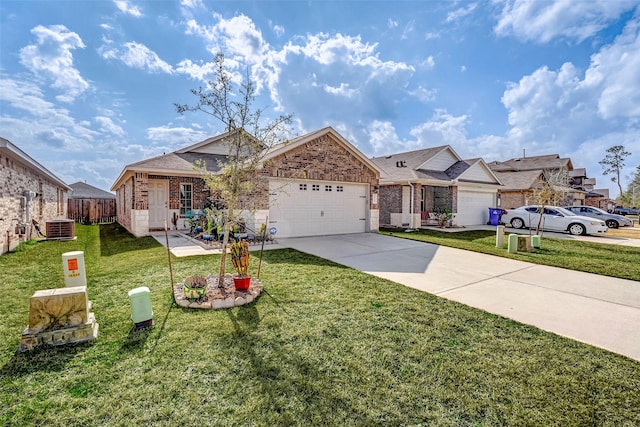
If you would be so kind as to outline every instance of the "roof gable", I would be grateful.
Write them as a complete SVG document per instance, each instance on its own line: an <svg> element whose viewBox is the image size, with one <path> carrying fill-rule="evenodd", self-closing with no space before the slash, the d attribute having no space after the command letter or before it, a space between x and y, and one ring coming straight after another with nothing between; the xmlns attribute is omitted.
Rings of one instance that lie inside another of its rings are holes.
<svg viewBox="0 0 640 427"><path fill-rule="evenodd" d="M465 162L469 165L458 177L458 181L485 183L489 183L498 185L502 184L501 180L496 176L482 159L465 160Z"/></svg>
<svg viewBox="0 0 640 427"><path fill-rule="evenodd" d="M445 171L462 159L456 154L450 146L443 146L441 150L436 153L415 169L423 170L436 171Z"/></svg>
<svg viewBox="0 0 640 427"><path fill-rule="evenodd" d="M263 159L263 161L268 161L297 148L318 138L325 136L330 136L332 141L341 146L362 163L377 174L381 172L380 168L368 158L334 129L330 126L306 134L293 139L285 143L273 147L269 149Z"/></svg>

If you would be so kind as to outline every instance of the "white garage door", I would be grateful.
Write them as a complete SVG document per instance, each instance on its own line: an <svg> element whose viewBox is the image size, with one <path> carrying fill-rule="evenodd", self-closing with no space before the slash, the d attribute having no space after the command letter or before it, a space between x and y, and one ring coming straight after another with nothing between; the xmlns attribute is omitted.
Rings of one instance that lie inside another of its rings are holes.
<svg viewBox="0 0 640 427"><path fill-rule="evenodd" d="M270 203L269 226L277 229L276 237L294 237L337 234L358 233L366 231L368 202L367 197L368 186L363 184L353 184L322 181L283 181L271 180L270 185Z"/></svg>
<svg viewBox="0 0 640 427"><path fill-rule="evenodd" d="M458 212L456 216L456 224L461 226L466 225L480 225L485 224L489 219L489 208L495 207L495 193L478 192L470 191L462 191L458 190Z"/></svg>

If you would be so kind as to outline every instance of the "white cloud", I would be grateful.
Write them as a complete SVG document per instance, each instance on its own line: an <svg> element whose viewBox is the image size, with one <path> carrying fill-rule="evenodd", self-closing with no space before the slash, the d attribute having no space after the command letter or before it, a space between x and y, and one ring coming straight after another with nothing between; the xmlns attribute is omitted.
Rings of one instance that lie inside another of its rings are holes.
<svg viewBox="0 0 640 427"><path fill-rule="evenodd" d="M63 25L54 25L46 27L40 25L30 30L37 38L36 44L26 46L20 50L20 63L37 76L44 77L53 81L52 87L64 92L56 97L60 102L71 102L89 88L89 83L83 79L78 70L74 68L72 50L86 47L77 33L71 32Z"/></svg>
<svg viewBox="0 0 640 427"><path fill-rule="evenodd" d="M426 88L421 85L419 85L416 89L409 91L409 95L413 96L420 100L424 104L434 101L438 90L433 89L431 90Z"/></svg>
<svg viewBox="0 0 640 427"><path fill-rule="evenodd" d="M285 34L285 29L283 26L279 25L272 25L272 29L276 36L280 37Z"/></svg>
<svg viewBox="0 0 640 427"><path fill-rule="evenodd" d="M421 65L426 68L431 69L435 67L435 61L433 57L434 56L428 56L425 60Z"/></svg>
<svg viewBox="0 0 640 427"><path fill-rule="evenodd" d="M502 6L501 15L498 22L494 28L496 34L502 36L514 36L523 40L546 43L557 37L563 37L580 42L592 36L615 20L624 12L632 10L638 6L637 0L591 1L578 1L556 0L549 1L533 0L494 0L494 4Z"/></svg>
<svg viewBox="0 0 640 427"><path fill-rule="evenodd" d="M207 82L211 78L216 67L214 62L209 62L201 64L197 64L193 63L190 59L186 59L181 61L176 65L175 70L178 73L186 74L193 79L199 80L203 82Z"/></svg>
<svg viewBox="0 0 640 427"><path fill-rule="evenodd" d="M349 84L341 83L339 87L333 87L328 85L324 85L324 90L328 93L345 97L350 98L354 97L358 92L357 90L349 88Z"/></svg>
<svg viewBox="0 0 640 427"><path fill-rule="evenodd" d="M161 59L157 54L144 45L136 42L128 42L123 45L122 49L114 48L107 44L100 47L98 51L101 56L106 59L115 59L120 61L130 67L153 72L163 72L169 74L173 73L172 66Z"/></svg>
<svg viewBox="0 0 640 427"><path fill-rule="evenodd" d="M468 7L459 8L453 11L448 14L445 20L446 23L450 23L458 20L472 13L477 7L477 3L471 3L466 6Z"/></svg>
<svg viewBox="0 0 640 427"><path fill-rule="evenodd" d="M465 128L468 117L465 115L455 117L443 110L436 110L432 118L428 121L412 128L409 133L416 138L417 146L429 146L450 145L454 146L464 144L466 140L466 130Z"/></svg>
<svg viewBox="0 0 640 427"><path fill-rule="evenodd" d="M180 2L181 6L191 9L205 8L203 3L202 0L181 0Z"/></svg>
<svg viewBox="0 0 640 427"><path fill-rule="evenodd" d="M130 2L129 2L125 0L114 0L114 3L119 10L124 13L135 17L140 17L143 15L142 14L137 6L131 6Z"/></svg>
<svg viewBox="0 0 640 427"><path fill-rule="evenodd" d="M640 119L640 21L631 21L612 45L603 47L598 53L592 56L590 66L585 75L583 86L596 90L600 90L598 101L598 112L605 119L621 117Z"/></svg>
<svg viewBox="0 0 640 427"><path fill-rule="evenodd" d="M367 128L367 132L370 144L373 150L373 155L375 156L405 151L406 146L397 135L395 128L391 122L374 120Z"/></svg>
<svg viewBox="0 0 640 427"><path fill-rule="evenodd" d="M95 120L100 126L100 131L112 134L120 137L125 136L126 133L122 127L114 123L110 117L102 116L95 116Z"/></svg>
<svg viewBox="0 0 640 427"><path fill-rule="evenodd" d="M399 24L399 21L389 18L387 23L387 27L391 29L393 28L397 28Z"/></svg>
<svg viewBox="0 0 640 427"><path fill-rule="evenodd" d="M193 128L178 127L174 127L171 124L157 127L151 127L147 129L147 138L156 145L160 144L166 148L166 151L170 152L187 145L193 144L203 140L210 136L207 132L191 129Z"/></svg>

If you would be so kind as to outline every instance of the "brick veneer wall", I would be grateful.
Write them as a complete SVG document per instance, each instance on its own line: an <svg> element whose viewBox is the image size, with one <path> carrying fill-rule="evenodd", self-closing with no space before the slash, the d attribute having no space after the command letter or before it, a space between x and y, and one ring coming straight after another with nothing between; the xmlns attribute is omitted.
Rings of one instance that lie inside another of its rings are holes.
<svg viewBox="0 0 640 427"><path fill-rule="evenodd" d="M526 205L532 200L533 196L533 191L515 191L509 192L499 191L500 199L500 207L503 209L513 209L522 206Z"/></svg>
<svg viewBox="0 0 640 427"><path fill-rule="evenodd" d="M388 185L386 186L381 186L379 191L380 191L379 197L380 201L380 209L379 220L381 225L391 225L391 213L402 213L402 185Z"/></svg>
<svg viewBox="0 0 640 427"><path fill-rule="evenodd" d="M41 194L29 202L29 209L30 217L40 223L40 229L45 233L45 222L52 219L66 218L68 194L66 189L50 181L36 170L26 167L7 156L0 156L0 180L3 184L0 188L0 236L0 254L7 252L19 244L20 236L15 234L16 218L22 223L26 221L26 210L21 203L24 191L34 191ZM30 236L35 238L35 229L31 228Z"/></svg>
<svg viewBox="0 0 640 427"><path fill-rule="evenodd" d="M264 167L265 172L269 177L334 181L339 182L365 183L370 185L370 209L378 209L378 203L374 203L373 193L378 185L379 177L377 173L329 135L323 135L270 160Z"/></svg>

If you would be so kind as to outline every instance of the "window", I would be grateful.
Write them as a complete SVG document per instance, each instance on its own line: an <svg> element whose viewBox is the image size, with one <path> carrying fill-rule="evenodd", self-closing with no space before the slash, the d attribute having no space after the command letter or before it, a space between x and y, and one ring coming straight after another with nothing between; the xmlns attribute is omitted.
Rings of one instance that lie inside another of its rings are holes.
<svg viewBox="0 0 640 427"><path fill-rule="evenodd" d="M185 215L187 211L192 210L192 184L180 184L180 215Z"/></svg>
<svg viewBox="0 0 640 427"><path fill-rule="evenodd" d="M330 191L328 192L332 191L332 186L330 185L325 185L325 191Z"/></svg>
<svg viewBox="0 0 640 427"><path fill-rule="evenodd" d="M319 191L320 187L321 186L317 184L313 184L312 187L312 191Z"/></svg>
<svg viewBox="0 0 640 427"><path fill-rule="evenodd" d="M336 187L336 191L339 192L343 192L343 186L339 185L337 186Z"/></svg>
<svg viewBox="0 0 640 427"><path fill-rule="evenodd" d="M304 191L308 190L307 189L307 184L299 184L299 190Z"/></svg>

